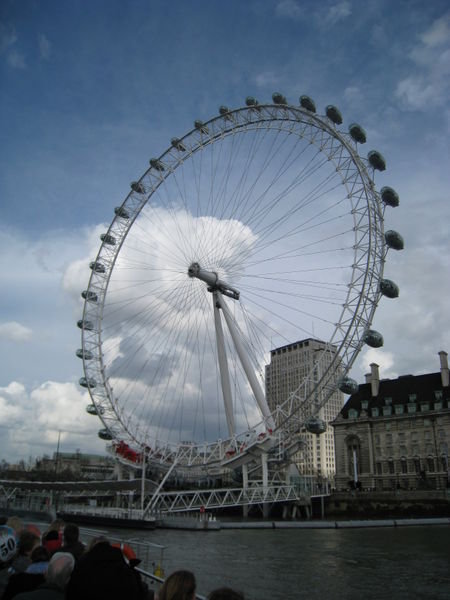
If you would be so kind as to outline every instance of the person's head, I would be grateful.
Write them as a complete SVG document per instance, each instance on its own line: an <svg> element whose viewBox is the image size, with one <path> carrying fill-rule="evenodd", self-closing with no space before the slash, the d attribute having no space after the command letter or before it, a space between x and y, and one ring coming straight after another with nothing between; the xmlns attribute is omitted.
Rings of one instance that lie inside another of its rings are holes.
<svg viewBox="0 0 450 600"><path fill-rule="evenodd" d="M57 520L52 521L47 530L47 532L54 531L59 532L64 526L64 521L60 519L55 519Z"/></svg>
<svg viewBox="0 0 450 600"><path fill-rule="evenodd" d="M158 594L159 600L195 600L196 582L194 574L192 572L185 570L180 570L173 573L167 577Z"/></svg>
<svg viewBox="0 0 450 600"><path fill-rule="evenodd" d="M17 535L24 529L24 526L22 521L19 517L15 516L12 516L7 519L6 525L11 528L15 531Z"/></svg>
<svg viewBox="0 0 450 600"><path fill-rule="evenodd" d="M93 538L90 542L88 547L88 551L92 550L96 545L101 544L110 544L109 540L105 537L105 536L101 535Z"/></svg>
<svg viewBox="0 0 450 600"><path fill-rule="evenodd" d="M65 525L63 534L64 536L64 540L65 544L71 544L76 543L79 539L79 529L77 525L70 523L69 523Z"/></svg>
<svg viewBox="0 0 450 600"><path fill-rule="evenodd" d="M46 575L47 582L52 584L61 590L64 590L68 583L75 565L75 560L72 554L63 552L57 552L52 557L49 563Z"/></svg>
<svg viewBox="0 0 450 600"><path fill-rule="evenodd" d="M32 563L41 562L47 562L50 560L50 556L48 551L45 547L41 546L36 546L31 553L30 559L31 558Z"/></svg>
<svg viewBox="0 0 450 600"><path fill-rule="evenodd" d="M34 533L25 529L20 532L18 540L18 554L25 556L30 556L32 552L36 547L40 545L40 540L38 536Z"/></svg>
<svg viewBox="0 0 450 600"><path fill-rule="evenodd" d="M243 594L230 588L226 587L222 587L212 591L208 596L208 600L245 600Z"/></svg>

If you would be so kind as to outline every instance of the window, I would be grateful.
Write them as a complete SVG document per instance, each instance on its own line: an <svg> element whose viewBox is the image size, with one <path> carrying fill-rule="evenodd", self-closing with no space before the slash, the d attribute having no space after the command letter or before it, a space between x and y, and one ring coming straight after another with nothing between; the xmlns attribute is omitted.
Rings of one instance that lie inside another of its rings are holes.
<svg viewBox="0 0 450 600"><path fill-rule="evenodd" d="M420 465L420 459L417 457L416 456L413 460L414 465L414 469L416 473L420 473L421 468Z"/></svg>
<svg viewBox="0 0 450 600"><path fill-rule="evenodd" d="M429 409L429 403L422 403L420 406L422 412L428 411Z"/></svg>
<svg viewBox="0 0 450 600"><path fill-rule="evenodd" d="M389 460L388 463L388 470L389 474L393 474L395 473L394 462L393 460Z"/></svg>
<svg viewBox="0 0 450 600"><path fill-rule="evenodd" d="M434 392L434 396L436 400L442 400L442 390L435 390Z"/></svg>
<svg viewBox="0 0 450 600"><path fill-rule="evenodd" d="M401 462L401 470L402 474L406 474L408 472L407 467L407 461L405 457L402 457Z"/></svg>
<svg viewBox="0 0 450 600"><path fill-rule="evenodd" d="M427 467L428 471L433 472L435 471L434 458L432 457L428 457L427 460Z"/></svg>
<svg viewBox="0 0 450 600"><path fill-rule="evenodd" d="M378 417L379 415L379 411L378 407L372 407L371 411L372 415L372 417Z"/></svg>
<svg viewBox="0 0 450 600"><path fill-rule="evenodd" d="M377 475L381 475L382 473L382 466L380 462L377 462L375 466L376 466L376 473Z"/></svg>
<svg viewBox="0 0 450 600"><path fill-rule="evenodd" d="M400 404L396 404L398 405L395 405L395 414L403 414L404 412L404 406Z"/></svg>
<svg viewBox="0 0 450 600"><path fill-rule="evenodd" d="M387 433L385 437L386 437L386 444L392 444L392 435L391 433Z"/></svg>
<svg viewBox="0 0 450 600"><path fill-rule="evenodd" d="M417 399L417 395L415 394L409 394L409 402L415 402Z"/></svg>
<svg viewBox="0 0 450 600"><path fill-rule="evenodd" d="M363 410L367 410L368 408L368 400L362 400L361 403L361 409Z"/></svg>
<svg viewBox="0 0 450 600"><path fill-rule="evenodd" d="M351 408L348 412L348 417L352 419L358 417L358 411L356 409Z"/></svg>
<svg viewBox="0 0 450 600"><path fill-rule="evenodd" d="M383 409L383 416L388 416L392 414L392 406L388 405L390 406L384 406Z"/></svg>
<svg viewBox="0 0 450 600"><path fill-rule="evenodd" d="M415 413L416 411L416 405L415 403L411 403L407 405L408 413Z"/></svg>
<svg viewBox="0 0 450 600"><path fill-rule="evenodd" d="M380 436L379 434L375 434L374 436L374 440L377 445L381 444L380 443Z"/></svg>
<svg viewBox="0 0 450 600"><path fill-rule="evenodd" d="M392 404L392 397L385 397L384 400L386 406L388 406Z"/></svg>

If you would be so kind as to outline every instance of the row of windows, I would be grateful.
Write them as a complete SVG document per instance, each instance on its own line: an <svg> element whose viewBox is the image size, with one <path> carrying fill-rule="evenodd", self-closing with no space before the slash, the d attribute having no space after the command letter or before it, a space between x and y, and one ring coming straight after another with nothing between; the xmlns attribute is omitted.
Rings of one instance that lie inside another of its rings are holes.
<svg viewBox="0 0 450 600"><path fill-rule="evenodd" d="M415 457L412 459L407 459L404 456L400 461L390 460L383 462L375 462L375 470L377 475L388 474L401 474L414 473L418 474L425 471L432 472L446 472L448 468L448 460L446 456L442 456L437 459L431 456L424 459L423 458Z"/></svg>
<svg viewBox="0 0 450 600"><path fill-rule="evenodd" d="M421 403L418 407L416 403L410 403L406 405L400 404L383 406L380 411L380 407L371 407L370 412L372 417L397 415L408 414L413 414L419 411L422 412L426 412L432 410L442 410L444 404L441 402L434 402L432 406L429 402ZM353 419L358 418L360 414L357 409L351 408L348 412L348 418Z"/></svg>

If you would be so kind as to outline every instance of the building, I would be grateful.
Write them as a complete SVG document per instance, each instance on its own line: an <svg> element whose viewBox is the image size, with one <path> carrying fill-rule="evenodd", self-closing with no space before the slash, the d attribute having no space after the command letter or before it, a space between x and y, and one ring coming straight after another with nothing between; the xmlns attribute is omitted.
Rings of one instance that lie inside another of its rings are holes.
<svg viewBox="0 0 450 600"><path fill-rule="evenodd" d="M56 475L66 472L70 472L74 477L78 477L85 479L99 480L112 478L115 470L115 462L112 457L89 454L78 452L73 453L65 452L55 452L52 458L43 458L38 461L37 467L45 471L50 471Z"/></svg>
<svg viewBox="0 0 450 600"><path fill-rule="evenodd" d="M336 461L336 490L355 488L384 490L401 489L441 489L449 486L450 475L448 449L450 438L450 397L448 361L446 352L440 352L441 372L419 375L403 375L394 380L380 379L378 365L372 363L370 375L366 375L366 383L359 386L359 391L351 396L334 422Z"/></svg>
<svg viewBox="0 0 450 600"><path fill-rule="evenodd" d="M333 357L333 350L329 352L330 346L321 341L310 338L271 350L271 363L265 367L266 397L270 409L273 413L277 406L283 404L287 399L290 393L298 389L306 377L313 375L315 381L319 381L322 375L320 363L317 362L318 356L323 356L324 350L328 350L327 360L331 361ZM293 457L301 475L315 475L330 478L334 477L335 469L334 442L334 431L330 425L322 435L317 435L304 431L305 450ZM318 416L328 424L336 418L344 403L344 395L336 389L323 407L319 409ZM307 408L306 415L316 412ZM336 373L336 382L340 374Z"/></svg>

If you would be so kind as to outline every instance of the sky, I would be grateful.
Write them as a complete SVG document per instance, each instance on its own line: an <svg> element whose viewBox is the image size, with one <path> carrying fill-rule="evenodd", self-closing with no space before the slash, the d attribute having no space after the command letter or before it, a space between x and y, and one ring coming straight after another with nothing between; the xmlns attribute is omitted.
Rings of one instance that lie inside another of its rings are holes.
<svg viewBox="0 0 450 600"><path fill-rule="evenodd" d="M296 105L301 94L311 95L320 111L329 103L341 109L345 126L356 121L365 128L369 140L364 150L379 149L388 166L380 181L398 191L401 206L386 213L387 228L399 231L405 240L405 250L389 254L384 274L400 286L400 298L380 301L373 324L384 336L384 347L362 351L350 375L362 383L372 361L379 364L381 378L439 371L439 350L450 351L450 322L448 318L450 247L450 156L450 11L446 0L366 0L330 0L319 3L306 0L211 1L103 0L76 3L69 0L3 0L0 6L0 259L1 271L0 326L0 458L10 462L55 452L59 438L61 451L104 453L105 444L96 436L101 421L85 413L89 395L77 383L83 369L74 351L80 346L80 330L75 326L82 309L80 291L85 289L90 272L87 266L99 249L98 238L129 191L129 184L146 170L150 156L160 156L172 137L180 137L192 128L194 119L209 120L223 104L237 109L249 94L268 103L276 90Z"/></svg>

